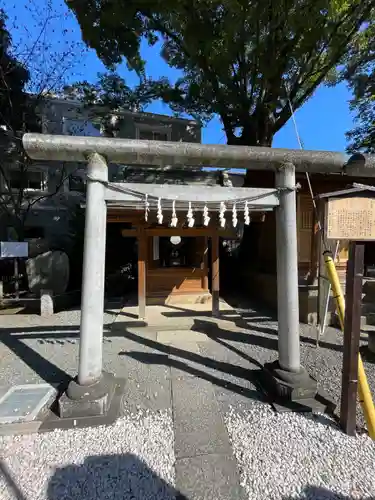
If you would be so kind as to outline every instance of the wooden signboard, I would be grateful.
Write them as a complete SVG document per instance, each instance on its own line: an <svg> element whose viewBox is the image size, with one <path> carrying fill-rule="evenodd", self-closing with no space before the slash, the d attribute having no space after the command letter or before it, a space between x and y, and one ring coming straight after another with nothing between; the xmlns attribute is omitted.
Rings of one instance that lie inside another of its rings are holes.
<svg viewBox="0 0 375 500"><path fill-rule="evenodd" d="M3 240L0 244L0 258L24 258L28 257L28 242L23 242L9 241L3 242Z"/></svg>
<svg viewBox="0 0 375 500"><path fill-rule="evenodd" d="M375 186L353 185L353 188L338 192L325 194L319 198L326 200L325 207L324 235L328 244L336 240L336 244L343 240L349 241L349 256L346 279L345 306L341 292L336 289L337 306L345 316L344 325L344 342L341 398L340 423L345 432L350 435L356 435L356 410L358 381L362 386L360 390L361 394L368 381L358 376L360 338L361 332L362 292L364 265L365 242L375 240ZM373 413L367 407L363 405L367 418Z"/></svg>
<svg viewBox="0 0 375 500"><path fill-rule="evenodd" d="M375 198L369 197L352 196L348 197L327 199L326 208L326 221L325 225L326 231L326 238L329 240L347 240L364 241L375 240Z"/></svg>

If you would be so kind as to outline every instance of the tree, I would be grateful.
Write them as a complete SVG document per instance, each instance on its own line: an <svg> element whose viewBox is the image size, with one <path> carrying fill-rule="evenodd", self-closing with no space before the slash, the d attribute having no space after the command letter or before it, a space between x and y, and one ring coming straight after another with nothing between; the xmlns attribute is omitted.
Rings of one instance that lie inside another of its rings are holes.
<svg viewBox="0 0 375 500"><path fill-rule="evenodd" d="M2 129L4 132L4 127L10 126L11 123L16 130L21 130L22 126L22 116L28 111L27 98L24 89L30 78L29 72L22 63L15 58L10 52L11 42L10 35L5 25L6 17L4 11L0 10L0 98L1 120ZM17 106L17 111L15 114L12 107Z"/></svg>
<svg viewBox="0 0 375 500"><path fill-rule="evenodd" d="M359 32L353 41L348 52L345 62L344 69L340 72L339 79L347 81L353 94L353 98L350 102L350 108L355 114L355 121L356 125L351 131L346 134L349 144L347 149L349 153L360 151L367 153L375 153L375 14L366 30Z"/></svg>
<svg viewBox="0 0 375 500"><path fill-rule="evenodd" d="M15 58L11 51L11 37L5 25L6 17L4 12L0 10L0 31L1 35L0 46L1 53L0 62L0 71L1 135L2 152L0 162L0 171L5 191L0 194L0 206L2 214L7 214L14 224L17 232L19 234L22 219L21 208L23 200L23 189L16 193L11 190L8 166L13 162L17 162L22 175L29 160L24 153L21 144L21 135L25 125L28 130L37 128L37 119L27 94L25 88L30 79L30 74L24 64Z"/></svg>
<svg viewBox="0 0 375 500"><path fill-rule="evenodd" d="M54 191L44 192L29 192L28 187L29 177L34 168L33 164L24 151L22 144L22 137L25 132L40 132L42 128L40 117L42 112L46 110L50 97L60 94L69 72L79 61L78 45L64 39L64 29L58 14L54 12L51 1L47 0L43 6L31 0L26 5L30 26L34 26L31 34L26 26L7 25L7 16L4 10L0 10L0 134L1 143L0 166L0 214L3 224L13 227L19 240L23 240L26 221L32 207L57 193L68 176L68 172L63 168L60 172ZM61 27L61 33L54 33L55 37L60 37L59 45L54 44L54 39L50 32L55 20ZM12 39L11 31L17 40L16 44Z"/></svg>
<svg viewBox="0 0 375 500"><path fill-rule="evenodd" d="M65 86L63 90L65 96L78 101L83 104L81 111L90 119L92 120L105 136L112 137L116 137L121 127L122 120L120 112L125 110L138 112L143 111L145 107L155 99L159 98L168 88L168 83L144 78L136 87L129 87L124 79L115 72L109 72L107 73L99 73L98 78L96 83L91 83L87 81L78 82L72 85Z"/></svg>
<svg viewBox="0 0 375 500"><path fill-rule="evenodd" d="M137 71L141 79L146 78L146 67L141 55L141 41L146 40L151 46L159 40L163 41L161 54L170 66L179 69L182 75L174 84L165 79L158 81L160 96L175 112L185 112L204 121L217 114L220 118L229 144L271 146L274 134L285 125L291 114L289 100L295 111L310 98L321 83L335 76L335 70L342 62L351 43L360 29L365 32L375 1L360 2L353 0L173 0L65 0L79 21L85 43L95 50L103 62L112 69L125 59L129 67Z"/></svg>

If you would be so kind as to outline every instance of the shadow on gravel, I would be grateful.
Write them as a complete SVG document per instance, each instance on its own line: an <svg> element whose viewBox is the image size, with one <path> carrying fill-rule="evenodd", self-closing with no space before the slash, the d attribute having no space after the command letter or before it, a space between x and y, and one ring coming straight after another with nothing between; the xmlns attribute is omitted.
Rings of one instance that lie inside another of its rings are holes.
<svg viewBox="0 0 375 500"><path fill-rule="evenodd" d="M63 345L75 343L79 337L79 325L61 326L40 326L8 328L0 328L0 342L11 351L37 374L47 383L63 389L67 386L71 379L69 375L32 347L27 341L37 340L37 344ZM104 325L104 342L110 342L110 325Z"/></svg>
<svg viewBox="0 0 375 500"><path fill-rule="evenodd" d="M60 500L64 499L77 500L109 499L114 500L189 500L161 478L136 456L132 454L119 455L95 456L87 458L81 466L73 464L57 469L48 484L46 500Z"/></svg>
<svg viewBox="0 0 375 500"><path fill-rule="evenodd" d="M46 495L40 498L44 500L61 500L65 499L76 500L189 500L182 494L160 477L135 455L131 454L123 455L93 456L88 458L80 465L72 464L56 469L46 486ZM4 462L0 460L0 477L14 500L28 500Z"/></svg>
<svg viewBox="0 0 375 500"><path fill-rule="evenodd" d="M232 336L236 337L236 332L231 332L218 328L215 324L195 319L193 330L203 332L214 341L243 358L249 363L248 368L231 362L222 361L203 354L189 351L173 345L167 345L152 339L146 338L133 332L123 331L123 335L130 340L137 343L141 346L145 346L157 352L145 352L141 350L120 351L118 355L133 359L145 365L163 365L209 382L216 386L252 400L270 404L270 400L262 389L262 381L264 374L263 367L260 362L231 344ZM252 335L255 344L277 352L277 339L264 338ZM311 407L300 405L292 408L307 418L319 418L315 416L311 417ZM337 428L337 422L332 420L332 412L330 412L330 418L322 416L319 420L321 424L332 427ZM323 407L332 405L332 402L320 393L315 398ZM239 334L248 336L252 334Z"/></svg>
<svg viewBox="0 0 375 500"><path fill-rule="evenodd" d="M170 345L166 345L157 341L143 337L131 332L127 331L123 333L125 337L138 343L160 352L157 353L147 353L139 351L120 351L118 356L126 356L134 359L144 364L149 364L164 365L184 372L210 382L215 385L258 401L264 399L260 390L259 383L259 375L261 371L261 366L258 361L245 354L247 360L250 364L249 369L189 351ZM258 390L249 389L246 384L249 380ZM226 379L225 374L235 378L235 381ZM244 387L238 383L238 379L244 379ZM193 366L188 363L192 362L200 366ZM214 374L211 370L219 373Z"/></svg>
<svg viewBox="0 0 375 500"><path fill-rule="evenodd" d="M14 500L27 500L27 499L20 489L12 474L3 460L0 460L0 479L2 479L11 495L11 498L14 498Z"/></svg>
<svg viewBox="0 0 375 500"><path fill-rule="evenodd" d="M301 495L298 497L294 495L289 497L283 497L283 500L375 500L375 496L369 497L358 496L358 493L354 496L348 496L339 494L322 487L310 486L306 486L303 491Z"/></svg>
<svg viewBox="0 0 375 500"><path fill-rule="evenodd" d="M278 331L274 329L262 326L249 324L245 327L237 324L236 325L242 328L246 328L248 332L241 332L229 330L222 328L213 322L195 319L192 330L206 334L209 338L219 343L219 339L262 347L269 350L278 351ZM335 351L342 352L343 348L342 345L330 343L321 340L319 344L320 347ZM315 347L316 345L316 340L305 336L300 335L300 341L303 343L309 344ZM273 338L268 337L264 335L272 335L275 337ZM257 334L258 331L260 335Z"/></svg>
<svg viewBox="0 0 375 500"><path fill-rule="evenodd" d="M195 326L194 330L199 331L208 335L207 330L213 331L216 329L220 334L221 338L244 343L256 345L277 351L277 338L273 340L263 336L266 335L272 335L277 337L278 331L276 327L262 325L265 322L277 322L277 317L268 311L264 312L260 311L248 312L224 311L220 312L220 319L233 322L235 326L244 330L248 330L248 332L239 332L229 331L221 328L211 321L200 320L196 318L206 318L211 316L210 311L196 312L180 307L168 305L168 308L176 311L162 313L165 317L174 318L182 318L191 316L195 318ZM330 350L342 352L343 348L342 345L330 342L320 339L319 346ZM302 335L300 337L301 342L315 346L317 339Z"/></svg>
<svg viewBox="0 0 375 500"><path fill-rule="evenodd" d="M0 329L0 342L3 344L45 381L45 382L63 389L70 382L71 378L68 374L27 344L27 340L37 340L39 344L47 343L52 344L63 344L79 337L79 326L73 326L68 327L64 326L45 327L40 326L36 327L14 328L6 328Z"/></svg>

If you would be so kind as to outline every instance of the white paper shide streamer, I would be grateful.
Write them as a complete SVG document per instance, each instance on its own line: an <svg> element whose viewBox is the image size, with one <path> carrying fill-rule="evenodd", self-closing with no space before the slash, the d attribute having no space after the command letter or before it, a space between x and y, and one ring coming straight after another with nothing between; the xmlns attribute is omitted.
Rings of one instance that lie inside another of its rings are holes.
<svg viewBox="0 0 375 500"><path fill-rule="evenodd" d="M188 227L190 228L194 227L195 221L193 214L193 212L191 202L189 202L189 208L187 214Z"/></svg>
<svg viewBox="0 0 375 500"><path fill-rule="evenodd" d="M226 217L225 215L228 209L225 202L221 201L219 209L219 225L222 229L226 227ZM193 209L192 202L189 202L186 218L188 227L193 228L196 222ZM176 209L176 200L172 200L172 212L170 222L170 227L176 228L178 225L178 217ZM162 203L162 198L158 198L157 203L157 220L158 224L162 225L164 219ZM234 201L231 210L232 220L232 224L235 229L238 225L238 204ZM244 224L249 225L251 221L250 216L250 206L248 201L245 200L243 209L244 211ZM145 221L149 221L150 209L149 195L145 194L144 203L144 215ZM205 227L209 226L211 218L209 213L209 209L206 202L203 209L203 224Z"/></svg>
<svg viewBox="0 0 375 500"><path fill-rule="evenodd" d="M149 209L150 203L148 201L148 194L146 194L145 197L145 221L148 221Z"/></svg>
<svg viewBox="0 0 375 500"><path fill-rule="evenodd" d="M248 202L246 200L244 210L244 221L245 225L249 225L250 223L250 218Z"/></svg>
<svg viewBox="0 0 375 500"><path fill-rule="evenodd" d="M209 212L208 213L208 208L205 204L203 211L203 222L204 226L208 226L210 221Z"/></svg>
<svg viewBox="0 0 375 500"><path fill-rule="evenodd" d="M173 200L172 209L171 226L172 227L177 227L178 220L176 212L175 201L176 200Z"/></svg>
<svg viewBox="0 0 375 500"><path fill-rule="evenodd" d="M161 202L161 198L158 199L157 210L157 219L159 224L162 224L163 222L163 216Z"/></svg>
<svg viewBox="0 0 375 500"><path fill-rule="evenodd" d="M220 223L220 227L223 228L225 227L226 223L225 217L226 207L224 202L221 202L220 205L219 219Z"/></svg>
<svg viewBox="0 0 375 500"><path fill-rule="evenodd" d="M232 210L232 224L234 228L237 227L238 222L237 213L236 205L234 202Z"/></svg>

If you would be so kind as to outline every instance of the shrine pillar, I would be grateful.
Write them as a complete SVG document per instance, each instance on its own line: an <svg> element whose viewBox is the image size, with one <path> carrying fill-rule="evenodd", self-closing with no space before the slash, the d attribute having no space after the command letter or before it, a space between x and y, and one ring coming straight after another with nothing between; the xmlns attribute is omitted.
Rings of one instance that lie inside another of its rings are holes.
<svg viewBox="0 0 375 500"><path fill-rule="evenodd" d="M107 211L105 197L105 185L108 180L108 172L107 163L104 157L96 153L91 153L88 158L87 175L87 186L85 220L81 310L78 375L69 385L66 391L58 401L60 417L73 418L94 415L104 415L108 410L113 394L115 376L103 372L103 331L104 309L105 260Z"/></svg>
<svg viewBox="0 0 375 500"><path fill-rule="evenodd" d="M219 236L216 231L211 238L211 255L212 261L211 265L212 279L212 317L219 317L220 309L220 294L219 257Z"/></svg>
<svg viewBox="0 0 375 500"><path fill-rule="evenodd" d="M296 198L296 190L295 167L290 163L285 163L276 171L276 187L279 191L279 206L275 208L276 216L276 241L277 263L278 339L278 360L265 364L266 379L269 385L268 391L276 396L274 397L288 403L304 400L307 406L306 400L315 398L317 390L317 385L300 363L300 352L298 274Z"/></svg>

